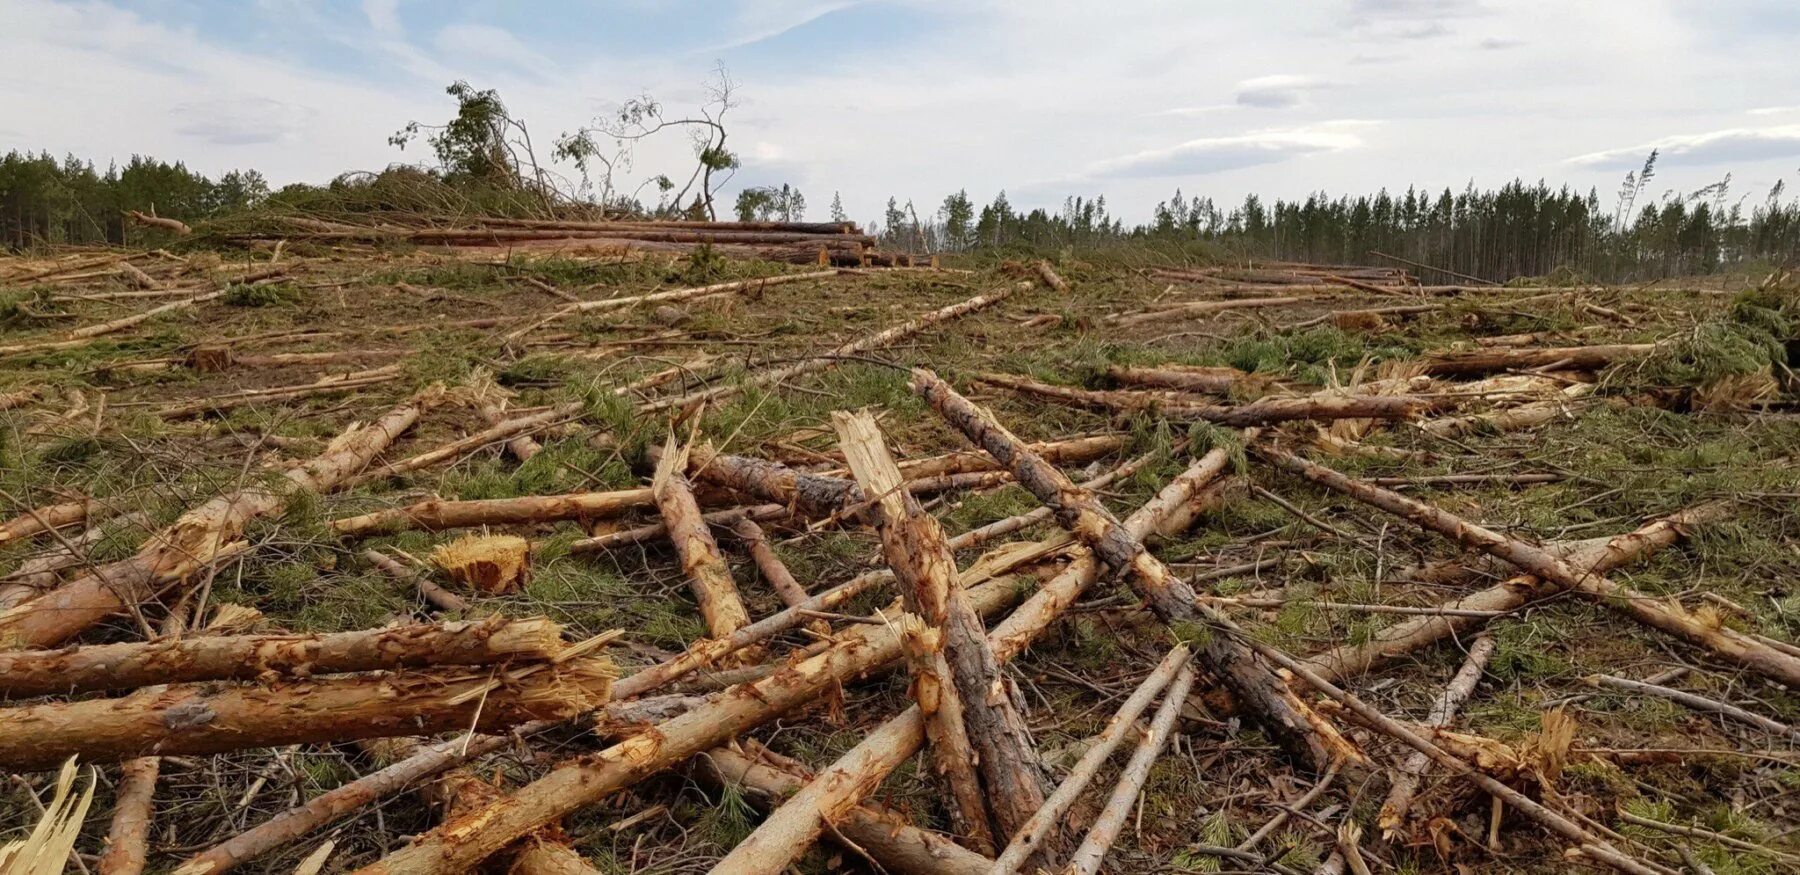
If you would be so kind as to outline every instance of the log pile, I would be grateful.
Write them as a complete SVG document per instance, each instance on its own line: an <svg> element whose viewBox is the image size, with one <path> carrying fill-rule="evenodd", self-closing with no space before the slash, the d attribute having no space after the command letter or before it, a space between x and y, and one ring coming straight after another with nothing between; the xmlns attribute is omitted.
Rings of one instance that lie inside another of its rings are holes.
<svg viewBox="0 0 1800 875"><path fill-rule="evenodd" d="M77 373L85 357L0 359L4 460L0 482L0 766L7 793L32 794L72 756L107 778L72 864L109 873L289 871L304 861L362 875L635 871L977 873L1186 871L1330 872L1593 868L1662 875L1743 853L1777 871L1799 859L1786 824L1800 652L1787 633L1792 380L1782 342L1723 343L1768 354L1765 371L1704 361L1709 333L1793 324L1774 291L1665 318L1622 294L1579 340L1519 313L1520 295L1480 286L1425 287L1401 269L1279 263L1131 272L1041 260L952 282L846 269L883 260L849 223L577 222L478 218L360 225L305 219L231 236L278 266L309 297L291 313L216 278L198 255L90 254L0 267L0 282L43 282L86 319L5 348L29 356L118 342L133 356ZM694 252L698 249L823 266L757 279L648 280L610 290L560 260L535 273L520 252ZM1429 338L1353 346L1347 314L1431 322ZM1243 320L1241 332L1144 338L1161 320ZM401 324L359 306L349 287L427 310ZM1705 794L1731 799L1758 830L1706 815ZM1738 405L1683 404L1685 373ZM431 265L416 275L358 258L365 248ZM333 262L273 248L282 241L336 249ZM1504 342L1442 334L1528 330ZM1302 350L1297 336L1345 345Z"/></svg>

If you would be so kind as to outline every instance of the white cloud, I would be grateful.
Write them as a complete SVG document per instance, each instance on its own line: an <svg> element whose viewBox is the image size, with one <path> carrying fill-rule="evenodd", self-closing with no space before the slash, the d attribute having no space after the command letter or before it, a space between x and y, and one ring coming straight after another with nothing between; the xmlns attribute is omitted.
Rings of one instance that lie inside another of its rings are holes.
<svg viewBox="0 0 1800 875"><path fill-rule="evenodd" d="M1637 145L1593 152L1566 159L1567 163L1579 166L1609 169L1627 169L1639 165L1653 148L1657 151L1664 168L1673 163L1703 166L1767 160L1800 156L1800 123L1759 128L1733 128L1698 134L1672 136Z"/></svg>
<svg viewBox="0 0 1800 875"><path fill-rule="evenodd" d="M1235 98L1237 105L1260 108L1286 108L1300 105L1310 93L1330 87L1328 83L1313 77L1283 74L1258 77L1238 82Z"/></svg>
<svg viewBox="0 0 1800 875"><path fill-rule="evenodd" d="M1747 110L1746 113L1753 116L1760 116L1779 115L1800 112L1800 106L1766 106Z"/></svg>
<svg viewBox="0 0 1800 875"><path fill-rule="evenodd" d="M268 98L248 95L230 95L204 100L183 102L172 106L172 114L183 119L174 131L204 142L226 146L275 144L287 140L310 123L319 113L314 109Z"/></svg>
<svg viewBox="0 0 1800 875"><path fill-rule="evenodd" d="M396 37L402 34L403 28L399 18L399 10L400 0L363 0L362 7L364 15L373 31L383 36Z"/></svg>
<svg viewBox="0 0 1800 875"><path fill-rule="evenodd" d="M494 26L464 23L445 26L438 31L432 43L439 56L458 59L460 63L485 62L547 77L554 71L554 65L550 60L530 48L511 32Z"/></svg>
<svg viewBox="0 0 1800 875"><path fill-rule="evenodd" d="M1342 151L1363 146L1363 140L1355 131L1370 126L1369 121L1339 120L1301 128L1264 130L1240 135L1194 139L1166 148L1148 150L1099 161L1089 166L1087 176L1094 178L1140 177L1173 177L1209 174L1290 160L1322 153Z"/></svg>

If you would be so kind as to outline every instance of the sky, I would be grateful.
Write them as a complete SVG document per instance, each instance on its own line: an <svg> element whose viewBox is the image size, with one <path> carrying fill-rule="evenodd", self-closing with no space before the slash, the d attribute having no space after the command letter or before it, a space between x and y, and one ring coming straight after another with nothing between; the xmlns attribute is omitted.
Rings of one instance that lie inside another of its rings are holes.
<svg viewBox="0 0 1800 875"><path fill-rule="evenodd" d="M706 100L705 84L721 64L735 84L738 103L725 118L743 167L726 186L796 184L819 219L836 191L854 219L873 220L891 195L926 213L959 188L982 204L1004 189L1015 206L1058 206L1066 195L1105 196L1114 214L1136 223L1176 189L1232 205L1252 191L1268 198L1500 184L1515 178L1599 189L1604 204L1653 147L1662 151L1651 193L1694 190L1732 173L1732 196L1759 202L1779 178L1800 187L1800 6L1792 0L1273 0L1262 2L1014 0L728 0L141 0L131 3L0 0L0 51L9 79L0 92L0 149L51 150L98 161L148 154L210 174L255 167L277 186L425 159L419 146L397 151L386 139L408 121L443 122L455 109L443 87L458 79L498 91L544 155L555 137L646 93L683 115ZM679 131L639 148L630 177L691 168Z"/></svg>

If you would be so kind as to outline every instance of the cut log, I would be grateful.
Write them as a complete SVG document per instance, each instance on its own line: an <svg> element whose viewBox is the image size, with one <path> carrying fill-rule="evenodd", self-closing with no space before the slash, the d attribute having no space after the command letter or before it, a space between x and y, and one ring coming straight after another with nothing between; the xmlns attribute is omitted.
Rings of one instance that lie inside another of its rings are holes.
<svg viewBox="0 0 1800 875"><path fill-rule="evenodd" d="M1462 666L1433 705L1426 722L1433 727L1447 728L1452 724L1460 707L1473 693L1495 648L1495 639L1483 633L1474 639ZM1390 841L1396 839L1409 814L1411 804L1421 779L1430 765L1430 758L1424 752L1414 751L1391 777L1390 788L1377 817L1377 825L1382 829L1384 838Z"/></svg>
<svg viewBox="0 0 1800 875"><path fill-rule="evenodd" d="M1116 412L1154 411L1171 419L1197 419L1228 427L1249 427L1299 420L1378 419L1408 419L1449 406L1452 399L1438 397L1430 398L1401 395L1350 395L1325 392L1295 397L1269 397L1239 405L1218 405L1195 403L1160 393L1086 390L1057 386L1011 375L983 374L975 377L978 381L1074 406Z"/></svg>
<svg viewBox="0 0 1800 875"><path fill-rule="evenodd" d="M1485 621L1474 615L1513 611L1530 602L1561 591L1561 587L1531 575L1518 575L1488 588L1440 604L1446 613L1403 621L1377 631L1368 641L1328 649L1304 660L1309 669L1334 682L1357 676L1451 637L1468 633ZM1576 547L1556 550L1570 566L1584 573L1602 574L1647 556L1689 535L1698 527L1725 518L1733 507L1730 501L1712 501L1693 506L1611 539L1602 538L1589 542L1576 542ZM1456 611L1467 611L1470 615L1457 616Z"/></svg>
<svg viewBox="0 0 1800 875"><path fill-rule="evenodd" d="M914 827L897 812L868 801L852 809L833 828L887 870L902 875L986 875L992 861L966 849L937 834ZM750 791L746 796L761 808L771 809L792 797L816 777L797 762L775 754L752 741L745 741L744 752L727 747L715 748L695 758L696 771L720 786L737 787Z"/></svg>
<svg viewBox="0 0 1800 875"><path fill-rule="evenodd" d="M1039 259L1033 263L1033 269L1041 280L1057 292L1067 294L1070 290L1070 285L1054 269L1047 260Z"/></svg>
<svg viewBox="0 0 1800 875"><path fill-rule="evenodd" d="M686 475L687 451L679 448L672 434L665 444L655 470L652 489L658 508L669 531L669 537L680 559L682 568L708 627L710 637L723 638L751 622L717 543L705 522Z"/></svg>
<svg viewBox="0 0 1800 875"><path fill-rule="evenodd" d="M505 683L496 684L489 674L447 669L332 677L271 688L248 685L213 688L185 684L147 695L0 709L0 769L34 771L52 768L76 754L85 762L109 762L145 755L209 754L244 749L440 732L469 727L489 731L512 728L535 720L565 719L603 704L614 675L610 662L603 659L581 657L560 665L541 664L506 672Z"/></svg>
<svg viewBox="0 0 1800 875"><path fill-rule="evenodd" d="M449 875L466 871L512 841L631 784L815 699L845 680L870 672L900 656L900 642L894 629L884 626L859 625L840 634L836 643L817 655L784 666L768 677L729 689L706 705L666 721L590 757L566 763L501 802L418 837L410 845L358 871L359 875ZM1098 561L1079 560L989 635L997 656L1006 659L1025 647L1100 576ZM1227 464L1228 456L1220 450L1199 461L1127 522L1145 534L1163 524L1184 529L1201 507L1200 490ZM1016 581L1002 578L967 591L971 604L985 616L1017 601ZM915 708L883 727L914 752L924 741L923 717Z"/></svg>
<svg viewBox="0 0 1800 875"><path fill-rule="evenodd" d="M1496 556L1561 589L1572 590L1643 623L1706 650L1719 659L1749 669L1784 684L1800 687L1800 657L1719 624L1716 616L1690 612L1676 603L1641 593L1590 571L1578 571L1548 550L1467 522L1437 507L1353 479L1273 447L1256 447L1257 455L1274 465L1452 539L1463 546Z"/></svg>
<svg viewBox="0 0 1800 875"><path fill-rule="evenodd" d="M1003 852L996 858L991 875L1013 875L1050 833L1060 826L1063 817L1134 726L1138 718L1188 664L1191 653L1186 644L1178 644L1130 695L1062 782L1011 840ZM1186 690L1170 693L1169 700L1180 703Z"/></svg>
<svg viewBox="0 0 1800 875"><path fill-rule="evenodd" d="M0 614L0 647L41 648L58 644L122 610L142 602L217 558L224 547L238 541L250 521L280 512L289 500L286 491L255 485L222 495L184 514L173 525L148 539L134 557L91 570L47 593ZM306 493L328 493L365 466L400 434L415 423L425 408L437 400L438 392L428 392L392 410L372 424L338 438L319 456L282 474L289 488Z"/></svg>
<svg viewBox="0 0 1800 875"><path fill-rule="evenodd" d="M1137 749L1123 771L1111 797L1091 826L1088 834L1071 858L1066 871L1069 875L1094 875L1122 831L1150 775L1151 770L1169 739L1190 690L1197 678L1192 664L1183 664L1170 685L1168 694L1153 718Z"/></svg>
<svg viewBox="0 0 1800 875"><path fill-rule="evenodd" d="M1074 485L1066 476L1025 449L1025 445L990 416L929 371L914 369L914 388L948 423L1014 473L1019 483L1051 509L1058 522L1092 548L1111 572L1122 575L1164 623L1181 630L1199 624L1219 625L1227 619L1219 610L1200 602L1194 590L1144 549L1142 544L1090 493ZM1325 718L1304 702L1270 666L1237 637L1214 633L1200 649L1202 660L1277 741L1312 767L1323 770L1345 761L1362 762L1362 754Z"/></svg>
<svg viewBox="0 0 1800 875"><path fill-rule="evenodd" d="M1018 290L1031 288L1030 282L1001 288L925 314L905 323L841 345L826 353L778 368L750 373L741 380L728 385L717 386L682 396L664 399L643 405L640 410L647 413L686 408L700 402L711 402L733 395L747 387L768 385L835 366L840 360L887 346L920 333L938 324L990 307L1009 297Z"/></svg>
<svg viewBox="0 0 1800 875"><path fill-rule="evenodd" d="M378 511L331 521L332 530L344 538L360 538L417 529L432 531L483 526L520 525L568 520L590 521L618 516L630 510L654 506L655 498L652 489L641 488L606 492L590 492L559 495L463 501L431 499L404 507Z"/></svg>
<svg viewBox="0 0 1800 875"><path fill-rule="evenodd" d="M148 514L135 512L97 524L92 524L78 536L65 539L25 560L12 572L0 578L0 613L55 586L60 572L89 563L87 549L104 538L127 527L147 528Z"/></svg>
<svg viewBox="0 0 1800 875"><path fill-rule="evenodd" d="M927 718L934 744L941 737L948 749L933 757L958 801L958 810L977 837L986 837L984 806L1001 835L1012 835L1042 806L1045 794L1044 779L1036 750L985 636L984 627L956 584L956 563L938 523L906 491L900 474L871 415L836 412L832 418L843 452L865 495L872 496L870 511L908 613L920 619L913 647L922 651L917 663L926 670L915 677L915 697ZM960 747L964 737L972 746L982 794L968 785L962 771L971 751ZM959 715L965 732L960 735L950 723Z"/></svg>
<svg viewBox="0 0 1800 875"><path fill-rule="evenodd" d="M151 642L100 645L49 651L0 651L0 696L19 698L214 680L268 680L438 665L484 665L515 660L550 660L562 650L560 625L543 618L512 620L497 616L478 621L428 625L422 624L329 634L165 637Z"/></svg>

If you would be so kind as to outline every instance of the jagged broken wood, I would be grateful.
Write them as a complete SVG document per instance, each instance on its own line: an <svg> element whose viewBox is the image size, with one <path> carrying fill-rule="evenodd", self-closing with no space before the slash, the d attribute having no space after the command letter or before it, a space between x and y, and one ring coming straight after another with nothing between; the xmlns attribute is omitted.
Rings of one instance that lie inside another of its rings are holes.
<svg viewBox="0 0 1800 875"><path fill-rule="evenodd" d="M1491 635L1481 634L1471 642L1465 661L1433 705L1427 719L1427 725L1449 728L1461 706L1474 691L1496 646L1495 640ZM1409 814L1411 804L1421 779L1430 764L1429 755L1416 750L1391 776L1389 791L1377 815L1377 825L1388 840L1396 839Z"/></svg>

